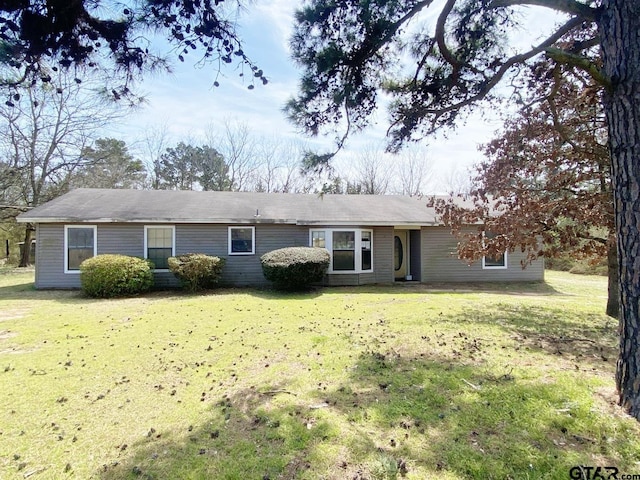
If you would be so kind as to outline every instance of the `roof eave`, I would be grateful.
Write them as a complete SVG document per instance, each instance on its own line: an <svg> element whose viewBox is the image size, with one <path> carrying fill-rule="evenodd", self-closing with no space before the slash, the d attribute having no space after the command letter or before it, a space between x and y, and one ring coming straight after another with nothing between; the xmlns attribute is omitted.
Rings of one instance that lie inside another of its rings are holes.
<svg viewBox="0 0 640 480"><path fill-rule="evenodd" d="M279 219L257 218L250 219L226 218L218 218L214 219L208 218L141 218L84 218L62 217L17 217L17 221L23 223L82 223L86 224L101 223L137 223L160 224L170 223L173 224L273 224L297 224L296 219Z"/></svg>
<svg viewBox="0 0 640 480"><path fill-rule="evenodd" d="M399 228L413 228L425 226L434 226L441 225L441 223L434 221L415 221L411 222L377 221L373 220L357 221L343 221L321 220L298 220L296 224L302 226L342 226L347 227L352 226L386 227L384 226Z"/></svg>
<svg viewBox="0 0 640 480"><path fill-rule="evenodd" d="M278 219L257 217L251 218L161 218L154 217L124 218L103 217L89 218L63 217L31 217L22 215L17 217L17 221L21 223L69 223L84 224L107 223L133 223L156 224L285 224L311 227L316 226L355 227L353 226L409 228L419 228L425 226L439 226L443 224L437 220L423 221L401 221L353 220L335 220L325 219L321 220L299 219Z"/></svg>

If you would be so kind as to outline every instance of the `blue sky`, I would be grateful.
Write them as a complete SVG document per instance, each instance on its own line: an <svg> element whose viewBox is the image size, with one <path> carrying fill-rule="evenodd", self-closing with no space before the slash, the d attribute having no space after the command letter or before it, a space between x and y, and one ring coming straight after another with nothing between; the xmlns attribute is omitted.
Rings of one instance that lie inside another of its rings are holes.
<svg viewBox="0 0 640 480"><path fill-rule="evenodd" d="M287 53L287 40L295 2L280 0L269 2L261 0L251 7L241 18L241 36L245 44L244 49L253 61L263 69L270 81L265 87L259 82L254 90L247 90L248 83L237 75L241 72L232 65L221 69L219 81L221 87L213 87L216 72L215 65L194 66L195 56L184 63L173 62L174 72L167 75L163 73L148 77L138 87L147 97L147 104L126 121L126 126L134 131L143 130L149 125L166 124L170 132L177 137L199 136L213 123L218 123L225 119L234 119L248 124L256 131L296 137L295 128L287 122L281 110L288 97L295 92L298 74Z"/></svg>
<svg viewBox="0 0 640 480"><path fill-rule="evenodd" d="M225 120L245 124L258 136L277 136L284 139L298 139L320 150L327 151L332 148L332 137L308 138L298 133L293 125L286 120L282 110L287 99L295 93L299 74L288 53L288 40L293 20L293 12L299 2L292 0L258 0L240 17L241 35L245 43L244 48L251 59L263 69L269 79L267 86L259 84L252 90L248 90L246 81L238 76L239 70L227 67L221 71L220 87L213 87L215 68L209 64L199 68L189 61L184 63L174 62L174 73L147 77L138 87L147 97L147 104L118 125L115 134L132 144L144 137L146 131L165 127L174 146L178 141L200 142L207 133L220 127ZM477 146L490 140L501 124L494 112L477 112L455 131L443 136L428 139L422 145L433 172L429 193L443 193L452 177L466 174L467 169L482 158ZM335 160L336 169L347 169L360 150L383 145L386 126L384 112L378 112L379 122L367 131L351 138L346 147ZM536 18L538 24L551 22L546 16Z"/></svg>

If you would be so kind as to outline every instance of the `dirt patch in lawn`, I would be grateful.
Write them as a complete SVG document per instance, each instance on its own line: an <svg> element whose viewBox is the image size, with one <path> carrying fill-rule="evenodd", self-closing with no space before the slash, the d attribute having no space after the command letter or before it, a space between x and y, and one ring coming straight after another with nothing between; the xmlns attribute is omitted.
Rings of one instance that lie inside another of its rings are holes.
<svg viewBox="0 0 640 480"><path fill-rule="evenodd" d="M27 350L9 346L8 348L0 348L0 355L7 354L16 354L27 353ZM0 347L4 346L3 343L4 340L8 340L18 335L14 332L6 331L0 331Z"/></svg>
<svg viewBox="0 0 640 480"><path fill-rule="evenodd" d="M28 313L28 309L10 309L6 310L0 311L0 322L5 321L14 320L22 318Z"/></svg>
<svg viewBox="0 0 640 480"><path fill-rule="evenodd" d="M8 348L4 348L0 349L0 355L5 354L15 354L28 353L30 350L14 347L16 346L9 346ZM16 337L18 333L8 330L2 330L0 333L0 347L4 346L3 341Z"/></svg>
<svg viewBox="0 0 640 480"><path fill-rule="evenodd" d="M0 340L3 340L15 337L17 335L15 332L7 331L0 331Z"/></svg>

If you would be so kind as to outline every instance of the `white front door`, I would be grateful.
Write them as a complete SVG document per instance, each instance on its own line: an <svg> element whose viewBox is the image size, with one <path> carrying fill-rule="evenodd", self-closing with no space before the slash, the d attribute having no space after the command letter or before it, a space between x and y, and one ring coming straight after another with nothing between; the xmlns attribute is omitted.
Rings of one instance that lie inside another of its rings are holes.
<svg viewBox="0 0 640 480"><path fill-rule="evenodd" d="M396 230L394 233L394 278L397 280L404 280L408 273L409 250L408 249L408 231L404 230Z"/></svg>

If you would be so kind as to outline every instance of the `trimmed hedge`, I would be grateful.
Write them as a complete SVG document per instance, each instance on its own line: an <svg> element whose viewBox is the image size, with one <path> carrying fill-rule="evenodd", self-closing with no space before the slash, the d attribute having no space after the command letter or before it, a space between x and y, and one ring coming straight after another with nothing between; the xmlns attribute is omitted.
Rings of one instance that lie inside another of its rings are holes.
<svg viewBox="0 0 640 480"><path fill-rule="evenodd" d="M150 290L154 285L153 271L153 265L146 260L135 257L113 254L101 254L83 261L80 266L80 273L81 287L85 294L91 297L107 298L137 294Z"/></svg>
<svg viewBox="0 0 640 480"><path fill-rule="evenodd" d="M308 288L312 283L321 281L326 273L330 262L330 254L326 249L313 247L288 247L266 253L261 258L262 270L266 279L272 282L278 288L293 290Z"/></svg>
<svg viewBox="0 0 640 480"><path fill-rule="evenodd" d="M182 283L184 287L192 291L196 291L211 288L218 284L225 261L223 258L195 253L190 253L168 258L168 265L170 270Z"/></svg>

